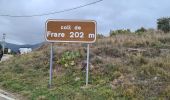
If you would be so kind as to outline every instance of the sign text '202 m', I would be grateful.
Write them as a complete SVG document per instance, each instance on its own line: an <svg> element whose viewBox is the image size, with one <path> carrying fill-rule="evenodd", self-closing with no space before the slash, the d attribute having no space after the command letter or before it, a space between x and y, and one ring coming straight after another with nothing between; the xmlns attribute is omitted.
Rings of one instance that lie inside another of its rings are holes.
<svg viewBox="0 0 170 100"><path fill-rule="evenodd" d="M96 38L96 22L91 20L48 20L46 23L46 40L49 42L78 42L87 43L91 43L95 42Z"/></svg>

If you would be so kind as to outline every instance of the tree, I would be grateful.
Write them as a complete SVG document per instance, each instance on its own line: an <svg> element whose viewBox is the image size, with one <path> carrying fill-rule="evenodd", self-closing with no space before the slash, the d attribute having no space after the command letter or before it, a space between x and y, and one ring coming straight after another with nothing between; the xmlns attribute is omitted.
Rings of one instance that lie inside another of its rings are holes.
<svg viewBox="0 0 170 100"><path fill-rule="evenodd" d="M140 27L142 28L136 30L135 32L137 33L141 33L142 31L142 33L147 31L144 27Z"/></svg>
<svg viewBox="0 0 170 100"><path fill-rule="evenodd" d="M161 19L157 19L157 26L158 30L161 30L166 33L170 31L170 18L159 18Z"/></svg>
<svg viewBox="0 0 170 100"><path fill-rule="evenodd" d="M104 38L105 36L101 34L97 34L97 38Z"/></svg>

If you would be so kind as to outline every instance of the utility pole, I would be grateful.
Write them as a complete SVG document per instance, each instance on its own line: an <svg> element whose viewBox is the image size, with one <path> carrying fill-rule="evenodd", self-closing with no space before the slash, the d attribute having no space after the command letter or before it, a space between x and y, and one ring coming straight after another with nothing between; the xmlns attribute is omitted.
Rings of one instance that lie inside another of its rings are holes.
<svg viewBox="0 0 170 100"><path fill-rule="evenodd" d="M3 52L4 54L5 46L5 41L6 35L7 34L3 33L2 44L3 48Z"/></svg>

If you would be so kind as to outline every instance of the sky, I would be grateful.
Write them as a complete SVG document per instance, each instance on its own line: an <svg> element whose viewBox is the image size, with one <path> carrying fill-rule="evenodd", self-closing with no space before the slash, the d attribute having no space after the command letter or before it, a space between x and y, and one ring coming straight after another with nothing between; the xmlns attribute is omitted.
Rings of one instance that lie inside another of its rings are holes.
<svg viewBox="0 0 170 100"><path fill-rule="evenodd" d="M6 41L10 43L19 44L34 44L46 41L44 37L45 33L45 22L49 19L70 19L93 20L97 20L97 32L107 36L111 30L122 29L128 29L135 30L141 27L150 28L156 28L156 22L158 18L165 17L170 17L169 9L170 10L170 0L104 0L101 2L78 9L70 11L51 15L34 17L12 17L0 16L0 40L2 40L2 34L5 33L6 35ZM7 14L12 15L31 15L38 14L47 13L55 11L59 11L86 4L95 1L99 0L0 0L0 15L3 15Z"/></svg>

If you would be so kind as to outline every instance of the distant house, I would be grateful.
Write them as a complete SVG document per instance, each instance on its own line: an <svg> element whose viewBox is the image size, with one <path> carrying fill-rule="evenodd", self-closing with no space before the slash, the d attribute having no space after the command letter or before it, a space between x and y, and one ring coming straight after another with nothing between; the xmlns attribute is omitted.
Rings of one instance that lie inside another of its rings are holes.
<svg viewBox="0 0 170 100"><path fill-rule="evenodd" d="M11 53L13 51L10 49L8 49L8 53Z"/></svg>
<svg viewBox="0 0 170 100"><path fill-rule="evenodd" d="M32 52L32 48L19 48L20 55L21 54L26 54Z"/></svg>
<svg viewBox="0 0 170 100"><path fill-rule="evenodd" d="M13 51L11 49L7 48L4 49L4 54L9 54Z"/></svg>

